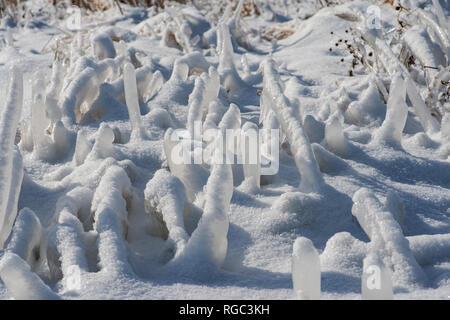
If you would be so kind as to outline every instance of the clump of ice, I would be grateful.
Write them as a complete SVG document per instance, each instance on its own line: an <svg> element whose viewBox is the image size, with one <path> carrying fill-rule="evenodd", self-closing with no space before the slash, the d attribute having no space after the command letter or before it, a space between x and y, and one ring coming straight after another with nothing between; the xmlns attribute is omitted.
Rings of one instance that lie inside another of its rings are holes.
<svg viewBox="0 0 450 320"><path fill-rule="evenodd" d="M295 296L301 299L312 300L316 300L320 299L321 289L321 279L320 260L319 255L312 242L308 239L304 237L300 237L295 240L293 248L292 263L292 277Z"/></svg>

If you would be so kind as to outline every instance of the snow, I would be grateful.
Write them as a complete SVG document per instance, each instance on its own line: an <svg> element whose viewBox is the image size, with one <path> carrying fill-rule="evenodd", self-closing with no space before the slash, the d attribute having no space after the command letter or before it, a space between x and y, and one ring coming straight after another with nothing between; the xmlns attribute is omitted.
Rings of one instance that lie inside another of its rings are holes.
<svg viewBox="0 0 450 320"><path fill-rule="evenodd" d="M402 1L403 10L379 1L335 1L321 7L313 0L249 1L201 1L194 5L168 1L164 9L123 6L123 16L115 6L82 15L80 29L66 26L70 14L63 9L57 12L48 0L23 1L25 16L0 17L0 95L6 97L0 105L0 247L0 299L8 299L354 299L448 299L450 266L450 134L448 9L439 1ZM368 23L375 5L380 13L378 30Z"/></svg>

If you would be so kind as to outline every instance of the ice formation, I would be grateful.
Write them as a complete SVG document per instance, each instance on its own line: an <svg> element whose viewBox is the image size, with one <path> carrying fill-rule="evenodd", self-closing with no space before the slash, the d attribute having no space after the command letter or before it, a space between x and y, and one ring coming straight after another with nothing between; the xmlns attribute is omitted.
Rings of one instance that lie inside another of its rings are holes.
<svg viewBox="0 0 450 320"><path fill-rule="evenodd" d="M233 178L230 164L218 164L213 167L206 186L205 203L203 209L203 214L196 229L189 240L185 249L179 258L180 262L175 259L174 263L188 263L196 265L213 262L221 267L226 257L228 244L227 237L229 226L228 210L233 190Z"/></svg>
<svg viewBox="0 0 450 320"><path fill-rule="evenodd" d="M393 214L386 209L380 202L373 193L366 189L362 188L355 193L353 197L354 204L352 208L352 214L357 218L360 225L371 240L374 250L385 253L383 259L387 267L393 269L393 281L394 285L409 287L410 286L425 285L426 277L423 271L415 259L410 249L408 241L404 236L401 227L394 218Z"/></svg>
<svg viewBox="0 0 450 320"><path fill-rule="evenodd" d="M319 255L312 242L308 238L300 237L295 240L293 248L292 263L292 275L294 291L296 298L310 300L316 300L320 299L321 289L321 276Z"/></svg>
<svg viewBox="0 0 450 320"><path fill-rule="evenodd" d="M17 68L10 69L10 83L9 90L0 120L0 135L2 138L0 141L0 233L0 245L3 246L4 242L8 236L11 229L11 223L14 219L16 213L6 211L10 209L13 210L16 206L14 204L17 200L17 188L21 183L22 169L20 164L21 160L19 156L15 156L14 147L16 132L21 115L23 100L23 83L22 72ZM16 186L12 185L16 182Z"/></svg>
<svg viewBox="0 0 450 320"><path fill-rule="evenodd" d="M34 16L33 1L26 1L13 19L6 16L0 29L0 74L15 63L27 67L25 80L32 85L31 99L22 92L22 76L18 69L12 71L10 80L1 79L0 91L9 90L0 111L0 298L32 299L137 298L246 298L293 298L290 290L284 290L290 265L295 296L302 299L355 298L372 299L447 297L450 238L447 225L450 118L448 110L449 52L447 12L437 0L421 4L405 0L397 13L394 6L380 6L382 22L377 31L368 27L366 11L374 1L358 1L321 9L302 1L249 2L197 1L195 6L173 2L164 8L134 9L124 6L124 16L116 17L117 9L90 13L82 30L68 32L59 24L67 20L64 10L47 12L45 7ZM324 249L320 257L313 244ZM52 23L40 28L49 16ZM277 168L268 174L268 163ZM80 280L78 288L70 282Z"/></svg>
<svg viewBox="0 0 450 320"><path fill-rule="evenodd" d="M124 241L126 237L128 225L127 199L130 200L132 196L131 183L125 171L121 168L117 166L111 166L107 170L102 178L93 198L92 205L92 209L95 213L94 218L94 228L98 233L97 241L100 261L99 264L102 269L108 270L109 273L118 274L128 274L132 273L131 268L127 259L127 250Z"/></svg>
<svg viewBox="0 0 450 320"><path fill-rule="evenodd" d="M242 128L242 132L240 138L240 156L242 159L244 176L246 180L247 179L251 180L251 184L258 188L260 187L261 158L260 151L258 129L256 124L250 122L246 122Z"/></svg>
<svg viewBox="0 0 450 320"><path fill-rule="evenodd" d="M13 253L5 253L0 262L0 277L7 287L13 297L19 300L55 300L60 299L58 295L53 292L42 280L37 274L31 271L27 263L18 256Z"/></svg>
<svg viewBox="0 0 450 320"><path fill-rule="evenodd" d="M405 66L401 64L397 57L383 39L381 39L372 33L365 27L361 27L360 30L362 36L378 55L381 62L390 75L394 76L397 72L401 72L405 80L407 94L423 127L426 131L435 132L439 131L440 127L438 122L431 115L423 100L418 92L418 90Z"/></svg>
<svg viewBox="0 0 450 320"><path fill-rule="evenodd" d="M132 131L131 135L131 139L140 139L144 137L139 104L138 97L138 92L136 82L136 76L134 67L130 63L126 63L124 67L124 84L126 103L128 110L131 126Z"/></svg>
<svg viewBox="0 0 450 320"><path fill-rule="evenodd" d="M146 206L147 212L155 214L154 211L160 212L162 220L163 220L169 232L169 237L174 243L176 247L175 256L179 255L183 250L189 238L184 223L184 216L185 204L187 200L184 186L181 181L165 169L160 169L155 174L153 178L147 183L145 191Z"/></svg>
<svg viewBox="0 0 450 320"><path fill-rule="evenodd" d="M291 150L294 156L295 162L301 176L301 180L300 189L305 192L314 191L319 191L323 182L323 178L321 174L316 160L312 151L310 143L301 122L293 115L294 111L292 107L284 96L282 88L280 84L279 76L275 68L273 60L265 60L262 64L264 89L262 95L264 98L264 104L268 103L268 107L261 106L262 109L267 108L271 108L276 115L290 144Z"/></svg>
<svg viewBox="0 0 450 320"><path fill-rule="evenodd" d="M402 143L402 133L407 120L408 110L406 103L406 88L405 83L400 74L396 74L392 81L389 97L387 104L387 110L385 119L382 124L382 126L374 133L374 140L378 143L383 143L395 147L401 147Z"/></svg>
<svg viewBox="0 0 450 320"><path fill-rule="evenodd" d="M24 208L18 213L17 218L12 231L10 239L6 248L6 251L11 252L17 255L25 261L33 268L38 264L41 254L42 227L38 218L33 211L28 208Z"/></svg>

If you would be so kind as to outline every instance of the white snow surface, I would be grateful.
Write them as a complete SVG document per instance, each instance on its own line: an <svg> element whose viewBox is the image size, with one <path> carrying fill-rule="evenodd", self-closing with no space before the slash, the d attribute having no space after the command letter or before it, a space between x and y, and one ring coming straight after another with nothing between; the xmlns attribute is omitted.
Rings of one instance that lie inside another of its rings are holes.
<svg viewBox="0 0 450 320"><path fill-rule="evenodd" d="M65 12L57 13L48 0L30 0L25 3L26 18L0 17L0 97L0 165L0 299L295 299L299 298L352 299L375 298L414 299L447 299L450 295L450 191L449 12L443 0L409 1L418 7L398 11L384 1L340 1L322 8L316 1L255 0L256 12L242 0L221 9L222 1L203 1L201 6L168 2L164 9L123 6L123 16L115 5L103 12L82 12L80 30L68 28ZM187 158L227 156L237 150L220 150L218 135L228 129L248 131L256 129L280 129L279 166L276 175L259 175L270 139L263 133L259 162L251 164L176 163L177 146L194 146ZM387 290L373 293L364 286L366 268L378 263L382 269L382 282ZM381 14L379 29L367 28L368 6L377 5ZM213 129L214 140L197 140L195 129Z"/></svg>

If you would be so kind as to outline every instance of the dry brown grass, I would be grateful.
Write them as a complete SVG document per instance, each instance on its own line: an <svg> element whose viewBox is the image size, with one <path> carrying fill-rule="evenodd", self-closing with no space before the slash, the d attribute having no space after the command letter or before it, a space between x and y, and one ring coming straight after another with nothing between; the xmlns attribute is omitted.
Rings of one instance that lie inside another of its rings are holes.
<svg viewBox="0 0 450 320"><path fill-rule="evenodd" d="M295 33L295 30L291 28L287 27L283 27L283 28L277 26L267 29L264 30L262 35L264 39L268 41L272 41L273 39L280 40L284 39L290 36Z"/></svg>

